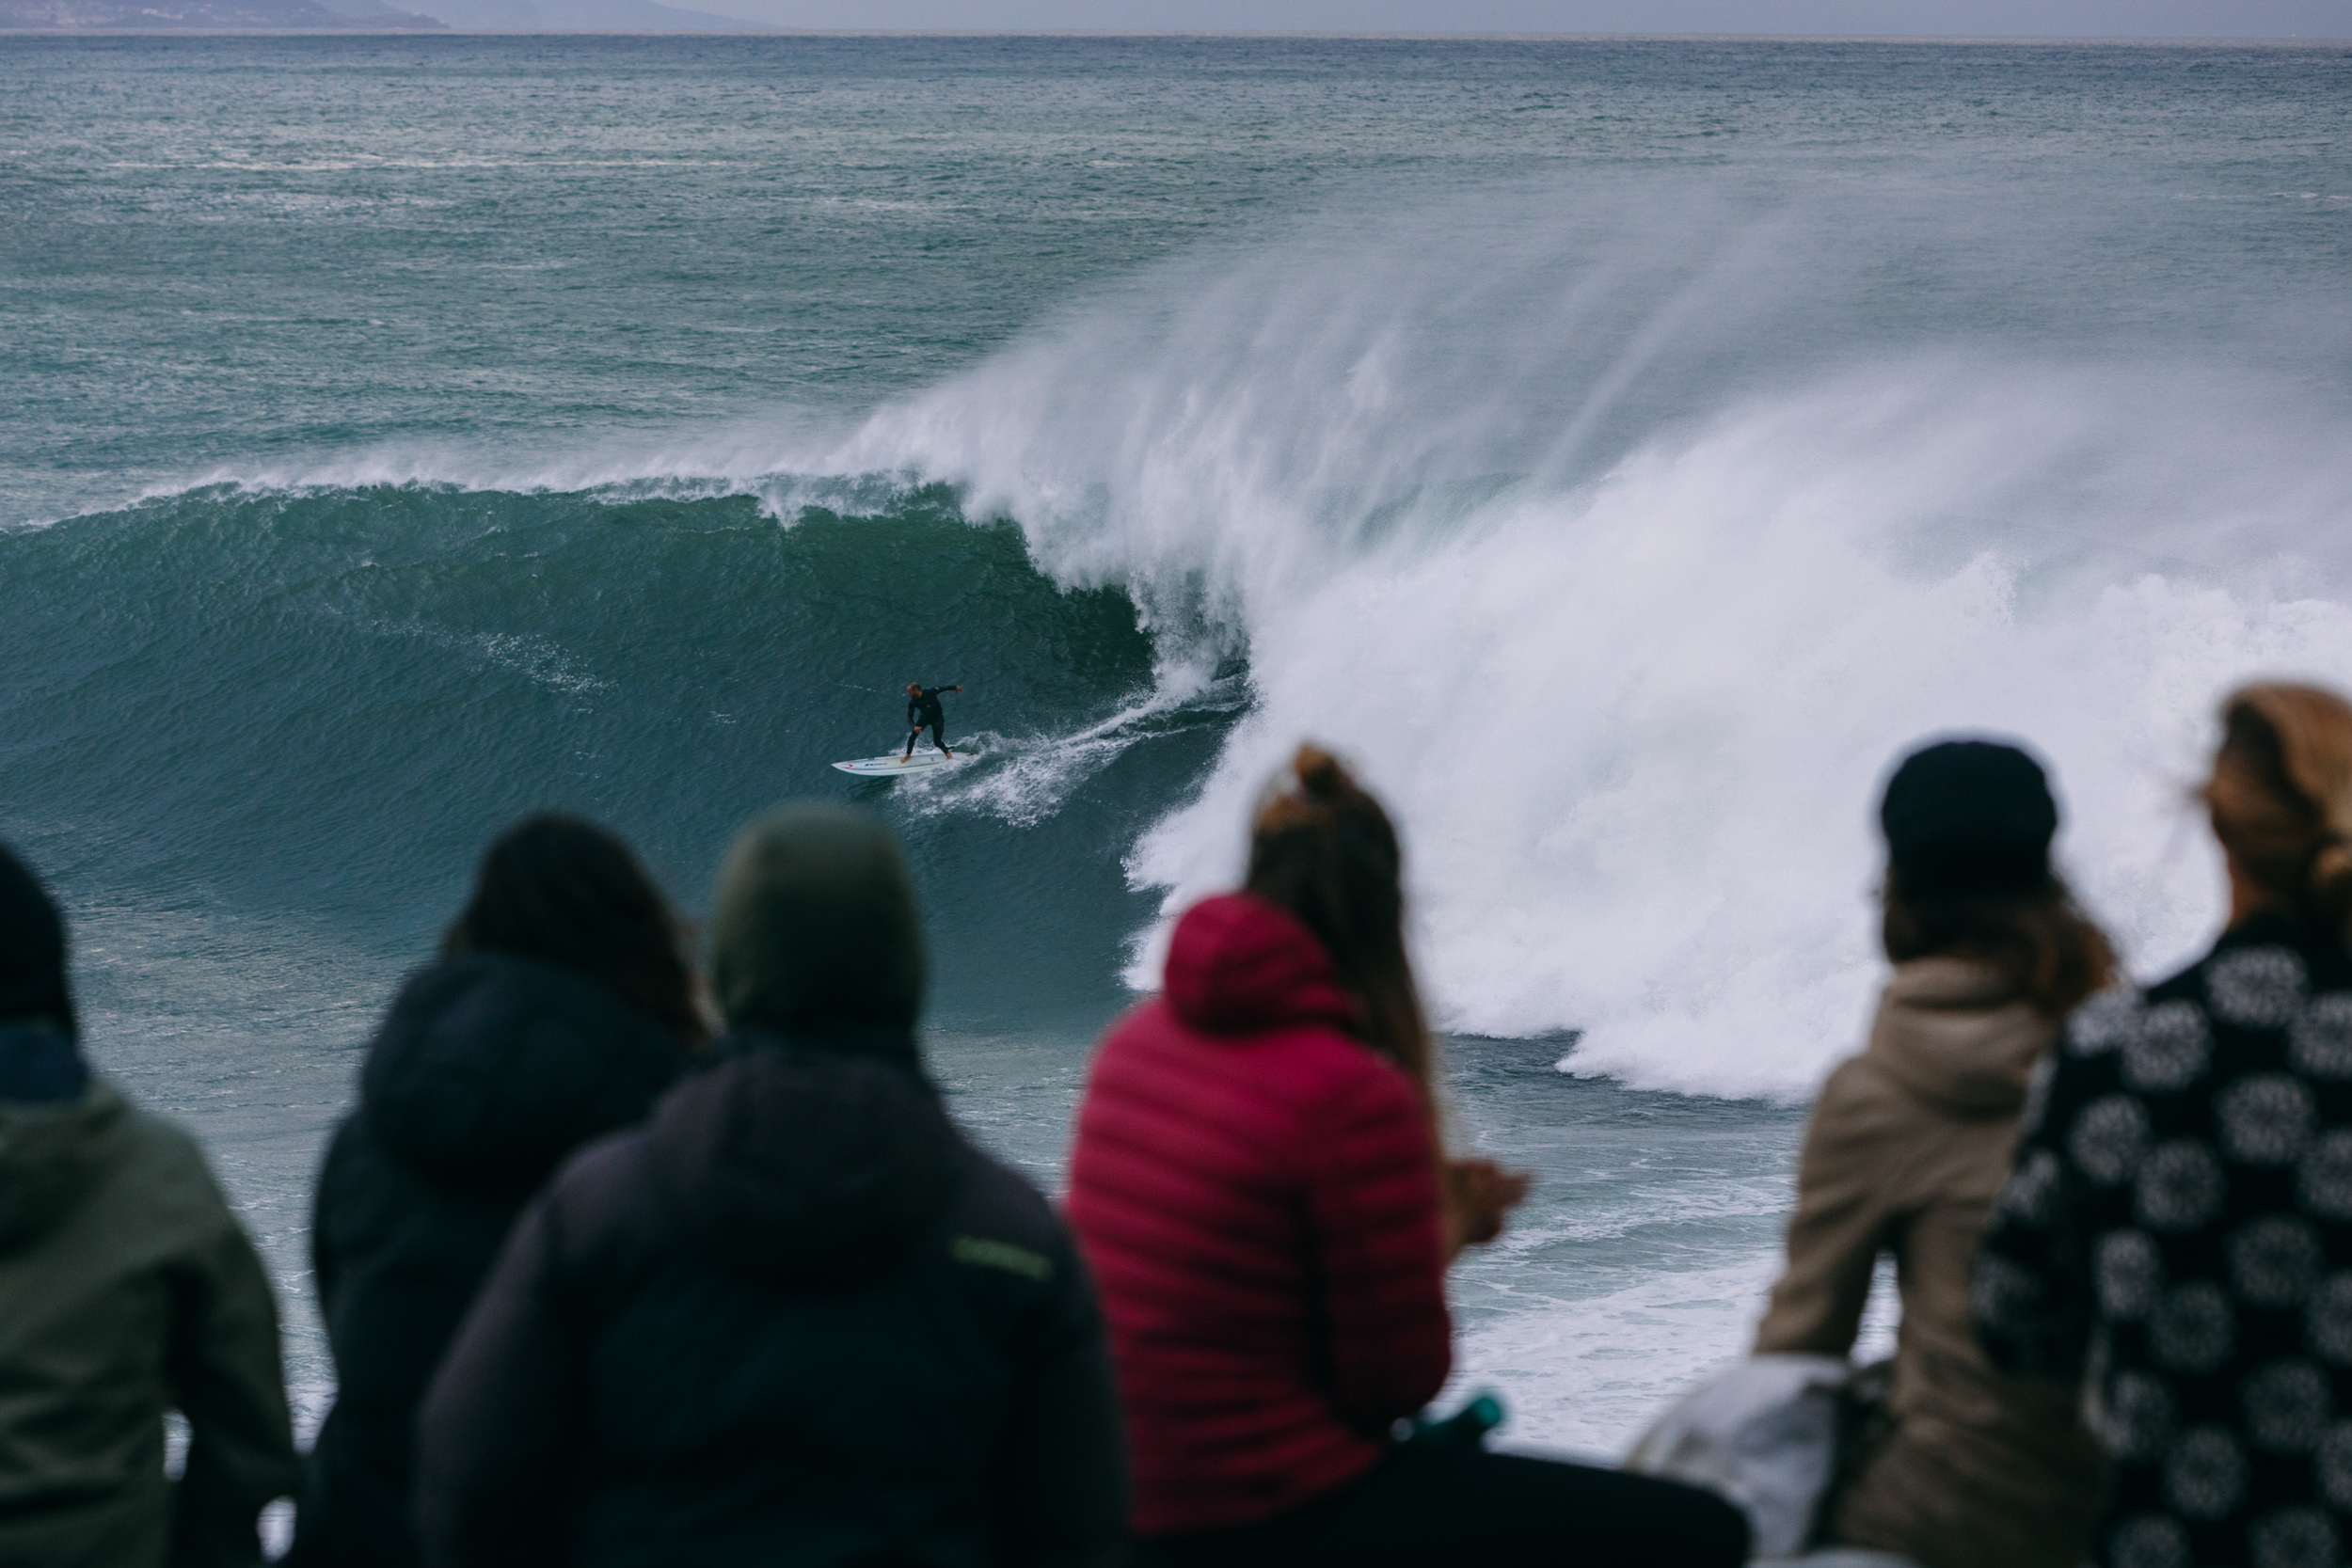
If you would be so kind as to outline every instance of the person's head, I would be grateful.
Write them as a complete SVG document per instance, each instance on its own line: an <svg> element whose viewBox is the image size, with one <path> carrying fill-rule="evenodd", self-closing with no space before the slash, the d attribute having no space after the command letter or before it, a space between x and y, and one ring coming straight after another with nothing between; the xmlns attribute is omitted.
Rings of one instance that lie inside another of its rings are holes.
<svg viewBox="0 0 2352 1568"><path fill-rule="evenodd" d="M2221 707L2223 736L2201 798L2241 889L2239 903L2276 907L2322 921L2341 931L2352 925L2352 706L2333 692L2305 685L2258 684L2234 691Z"/></svg>
<svg viewBox="0 0 2352 1568"><path fill-rule="evenodd" d="M854 1025L911 1038L926 987L924 948L914 885L893 835L881 819L862 810L829 803L804 802L783 806L749 823L733 845L721 872L713 918L713 982L720 1008L730 1026L788 1034L829 1025Z"/></svg>
<svg viewBox="0 0 2352 1568"><path fill-rule="evenodd" d="M624 1003L664 1027L685 1046L700 1042L705 1031L676 920L661 894L620 838L593 823L561 813L540 813L519 820L496 838L482 860L470 898L443 936L443 954L490 953L532 959L581 974L605 986Z"/></svg>
<svg viewBox="0 0 2352 1568"><path fill-rule="evenodd" d="M1929 745L1908 755L1888 782L1879 816L1888 852L1882 937L1888 958L1898 962L1931 957L1957 957L1986 963L2005 974L2019 994L2049 1017L2059 1017L2109 982L2115 963L2105 935L2082 913L2048 859L2059 816L2042 766L2018 747L1989 740L1950 740Z"/></svg>
<svg viewBox="0 0 2352 1568"><path fill-rule="evenodd" d="M64 1030L69 1037L79 1037L67 974L67 947L64 923L56 906L30 870L6 846L0 846L0 1024L45 1018Z"/></svg>
<svg viewBox="0 0 2352 1568"><path fill-rule="evenodd" d="M1290 768L1270 785L1254 820L1246 890L1291 912L1322 942L1343 985L1361 1006L1369 1043L1410 1071L1427 1096L1435 1096L1432 1041L1405 948L1401 850L1395 829L1380 804L1327 752L1309 743L1300 747Z"/></svg>
<svg viewBox="0 0 2352 1568"><path fill-rule="evenodd" d="M910 695L919 695L921 690L920 683L916 681L909 681L907 689Z"/></svg>

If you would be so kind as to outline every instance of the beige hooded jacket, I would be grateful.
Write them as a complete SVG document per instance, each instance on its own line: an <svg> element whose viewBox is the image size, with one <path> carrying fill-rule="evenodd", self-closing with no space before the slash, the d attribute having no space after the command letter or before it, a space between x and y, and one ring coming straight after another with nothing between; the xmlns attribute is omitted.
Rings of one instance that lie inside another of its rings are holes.
<svg viewBox="0 0 2352 1568"><path fill-rule="evenodd" d="M1890 1395L1891 1429L1835 1507L1830 1532L1839 1542L1899 1553L1931 1568L2070 1568L2085 1560L2104 1465L2068 1386L2012 1378L1994 1370L1975 1342L1968 1305L1970 1271L1991 1204L2009 1172L2029 1076L2058 1030L1987 966L1933 957L1899 965L1885 990L1867 1049L1832 1073L1815 1108L1801 1159L1798 1205L1788 1228L1788 1263L1756 1337L1758 1353L1850 1354L1881 1253L1896 1258L1902 1316Z"/></svg>

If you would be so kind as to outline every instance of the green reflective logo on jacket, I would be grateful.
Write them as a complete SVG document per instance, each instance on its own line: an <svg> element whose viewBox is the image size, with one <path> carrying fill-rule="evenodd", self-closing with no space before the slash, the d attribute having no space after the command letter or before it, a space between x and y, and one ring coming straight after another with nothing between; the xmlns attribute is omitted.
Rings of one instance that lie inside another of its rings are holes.
<svg viewBox="0 0 2352 1568"><path fill-rule="evenodd" d="M957 1236L950 1243L950 1254L957 1261L977 1266L999 1269L1041 1282L1047 1280L1053 1273L1051 1260L1044 1256L1006 1243L971 1236Z"/></svg>

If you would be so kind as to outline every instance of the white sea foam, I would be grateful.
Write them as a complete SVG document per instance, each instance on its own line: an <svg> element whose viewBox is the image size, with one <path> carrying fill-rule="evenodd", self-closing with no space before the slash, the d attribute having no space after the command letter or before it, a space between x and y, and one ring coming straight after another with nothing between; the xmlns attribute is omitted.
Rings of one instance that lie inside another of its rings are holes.
<svg viewBox="0 0 2352 1568"><path fill-rule="evenodd" d="M1257 701L1202 787L1134 847L1130 874L1177 906L1235 876L1248 801L1302 736L1342 746L1397 811L1408 834L1421 958L1446 1026L1501 1037L1582 1028L1568 1069L1692 1092L1796 1098L1854 1040L1877 967L1869 940L1873 794L1892 756L1923 735L1967 730L2026 736L2053 762L2071 815L2063 859L2143 968L2183 956L2217 915L2217 873L2184 812L2217 694L2247 675L2282 671L2352 683L2352 617L2333 529L2352 511L2352 445L2342 412L2215 357L2082 340L2060 348L1940 323L1887 333L1840 313L1841 255L1818 225L1717 218L1598 246L1570 222L1314 237L1166 274L872 420L823 460L838 472L914 470L965 485L972 513L1016 517L1040 564L1066 583L1120 583L1172 642L1245 649ZM1155 943L1143 942L1131 978L1154 981Z"/></svg>
<svg viewBox="0 0 2352 1568"><path fill-rule="evenodd" d="M1460 1336L1454 1370L1437 1405L1450 1409L1482 1388L1500 1392L1509 1417L1501 1447L1565 1452L1608 1463L1620 1460L1643 1430L1696 1381L1748 1354L1764 1298L1779 1271L1779 1253L1760 1250L1734 1260L1652 1271L1597 1293L1489 1316ZM1859 1364L1891 1355L1899 1315L1892 1267L1882 1267L1852 1354Z"/></svg>
<svg viewBox="0 0 2352 1568"><path fill-rule="evenodd" d="M1141 741L1170 733L1169 717L1181 711L1198 720L1202 711L1232 710L1243 700L1230 681L1219 682L1213 666L1201 659L1161 659L1153 686L1106 718L1072 731L1014 736L993 731L975 732L962 743L980 759L978 768L907 778L898 793L916 811L979 811L1018 826L1030 826L1050 816L1076 787Z"/></svg>
<svg viewBox="0 0 2352 1568"><path fill-rule="evenodd" d="M1534 1307L1492 1319L1463 1335L1454 1377L1437 1403L1447 1409L1480 1388L1501 1393L1511 1419L1503 1433L1510 1443L1614 1461L1672 1398L1701 1376L1744 1354L1756 1320L1756 1304L1773 1277L1778 1259L1759 1254L1732 1262L1655 1274L1590 1298Z"/></svg>

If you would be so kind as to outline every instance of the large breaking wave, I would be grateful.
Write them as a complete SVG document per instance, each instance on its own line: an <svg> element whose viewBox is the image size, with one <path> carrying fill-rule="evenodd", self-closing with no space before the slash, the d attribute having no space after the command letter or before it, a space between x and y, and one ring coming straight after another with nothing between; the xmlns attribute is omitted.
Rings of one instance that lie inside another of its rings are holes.
<svg viewBox="0 0 2352 1568"><path fill-rule="evenodd" d="M2257 672L2352 680L2344 521L2352 516L2352 417L2311 369L2343 347L2341 310L2267 315L2215 284L2088 302L2049 284L2039 246L1999 240L1922 200L1857 224L1835 206L1758 215L1725 198L1676 211L1605 200L1543 214L1511 192L1418 214L1375 232L1335 220L1249 254L1171 270L922 397L881 411L830 457L844 471L899 466L959 483L976 513L1011 515L1057 581L1124 587L1159 634L1163 682L1190 680L1227 648L1246 652L1255 701L1200 790L1144 834L1127 865L1171 908L1233 875L1248 801L1300 736L1344 747L1400 812L1408 834L1421 957L1446 1027L1491 1036L1583 1032L1566 1065L1651 1087L1793 1097L1853 1040L1872 976L1870 805L1889 757L1923 734L1962 729L2024 736L2055 763L2069 812L2064 861L2143 968L2184 954L2217 913L2218 873L2187 824L2185 800L2217 694ZM1155 954L1145 941L1130 977L1149 984Z"/></svg>
<svg viewBox="0 0 2352 1568"><path fill-rule="evenodd" d="M1960 729L2024 736L2054 762L2068 811L2064 862L2143 969L2181 956L2216 915L2218 882L2184 804L2216 696L2246 675L2284 671L2351 683L2352 412L2317 367L2342 353L2341 306L2157 277L2126 298L2091 293L2045 266L2054 225L2076 249L2134 239L2114 211L2045 217L2031 246L1992 223L1993 195L1948 182L1800 211L1705 188L1498 188L1405 212L1348 209L1152 272L1083 303L968 372L855 420L797 416L572 459L391 451L242 480L285 487L437 482L621 501L754 497L785 520L816 499L845 514L946 483L970 522L1012 521L1034 566L1062 589L1116 589L1132 601L1152 658L970 780L908 797L918 816L979 813L1029 829L1168 714L1207 713L1221 737L1120 847L1128 879L1168 911L1234 875L1248 801L1301 736L1340 745L1397 810L1408 836L1419 954L1446 1028L1508 1037L1578 1034L1569 1069L1698 1093L1797 1097L1852 1039L1872 974L1870 803L1888 759L1919 736ZM557 653L516 647L544 680L574 679ZM1129 981L1152 982L1155 932L1133 942Z"/></svg>

